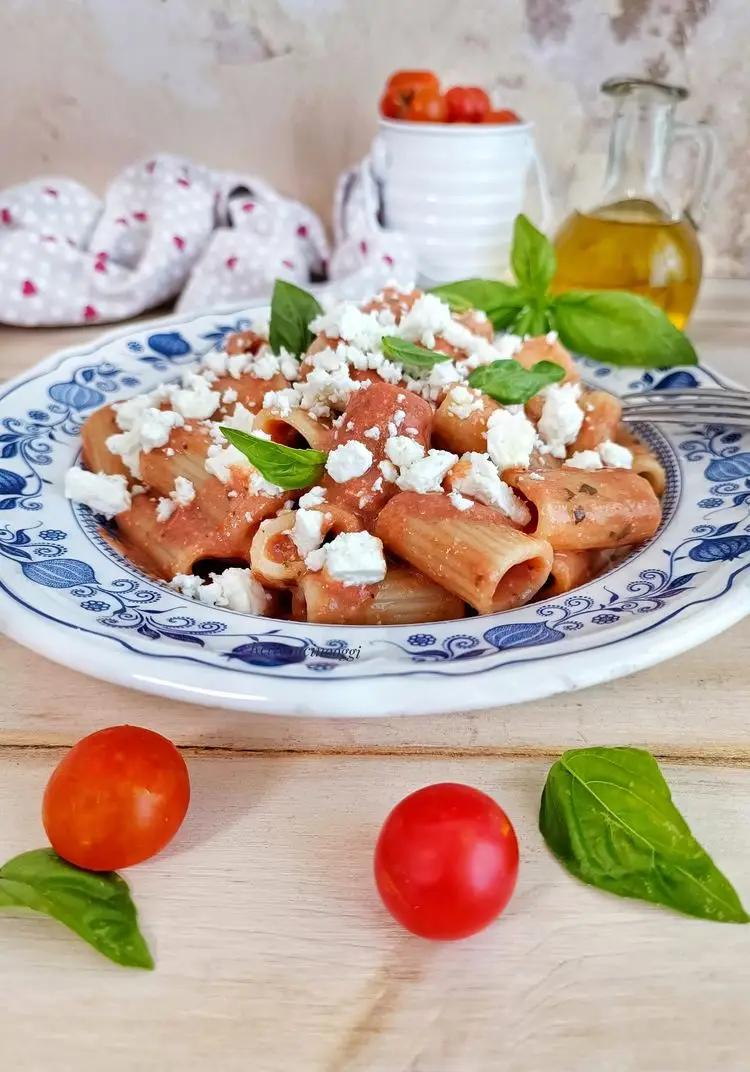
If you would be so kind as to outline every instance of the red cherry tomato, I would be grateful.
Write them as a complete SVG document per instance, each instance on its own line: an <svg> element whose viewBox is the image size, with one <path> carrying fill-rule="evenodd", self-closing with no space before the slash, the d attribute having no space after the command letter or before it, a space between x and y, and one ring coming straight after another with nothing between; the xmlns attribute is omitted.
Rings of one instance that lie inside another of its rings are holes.
<svg viewBox="0 0 750 1072"><path fill-rule="evenodd" d="M512 824L500 807L486 794L462 784L444 783L422 788L401 801L388 816L381 830L375 852L374 868L377 887L387 909L407 929L425 938L440 939L460 939L478 932L490 924L506 906L514 890L518 871L518 843Z"/></svg>
<svg viewBox="0 0 750 1072"><path fill-rule="evenodd" d="M125 725L98 731L80 740L57 765L45 789L42 811L43 823L51 845L59 855L77 866L94 871L117 870L140 862L159 852L174 836L185 818L190 796L189 778L184 760L173 744L161 735L147 729Z"/></svg>
<svg viewBox="0 0 750 1072"><path fill-rule="evenodd" d="M431 71L418 70L414 71L402 70L393 73L389 79L380 101L380 112L388 118L405 119L410 106L415 95L420 89L428 89L439 95L439 82L437 76Z"/></svg>
<svg viewBox="0 0 750 1072"><path fill-rule="evenodd" d="M446 122L447 116L447 111L445 99L438 90L426 87L417 90L413 96L404 118L410 121L439 123Z"/></svg>
<svg viewBox="0 0 750 1072"><path fill-rule="evenodd" d="M515 111L508 109L489 111L484 117L482 122L499 124L510 123L518 123L522 122L521 118Z"/></svg>
<svg viewBox="0 0 750 1072"><path fill-rule="evenodd" d="M448 122L481 123L491 108L490 100L485 91L477 87L452 87L445 95L448 117Z"/></svg>

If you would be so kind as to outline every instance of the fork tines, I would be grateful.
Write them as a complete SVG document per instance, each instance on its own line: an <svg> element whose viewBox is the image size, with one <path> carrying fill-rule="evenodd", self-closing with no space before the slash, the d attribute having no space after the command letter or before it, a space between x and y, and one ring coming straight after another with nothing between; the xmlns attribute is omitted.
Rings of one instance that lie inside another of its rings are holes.
<svg viewBox="0 0 750 1072"><path fill-rule="evenodd" d="M622 396L623 410L623 420L629 422L644 420L683 424L711 422L745 425L750 425L750 392L731 389L711 388L681 389L681 388L650 391Z"/></svg>

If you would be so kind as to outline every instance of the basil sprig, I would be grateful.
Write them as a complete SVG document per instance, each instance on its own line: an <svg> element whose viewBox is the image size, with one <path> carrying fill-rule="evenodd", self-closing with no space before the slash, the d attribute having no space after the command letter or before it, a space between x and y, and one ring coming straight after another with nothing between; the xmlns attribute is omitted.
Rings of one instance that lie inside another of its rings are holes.
<svg viewBox="0 0 750 1072"><path fill-rule="evenodd" d="M437 351L429 350L395 336L385 336L382 340L382 349L385 356L390 359L399 363L409 370L419 373L430 369L436 365L451 360L450 355Z"/></svg>
<svg viewBox="0 0 750 1072"><path fill-rule="evenodd" d="M549 289L557 267L553 244L522 214L515 221L511 260L516 285L491 280L471 279L441 285L431 291L459 312L472 307L484 311L498 330L507 330L520 335L539 335L551 330L557 331L563 344L570 349L614 365L636 365L642 367L662 367L697 364L697 356L689 339L675 327L663 311L647 298L624 291L569 291L553 296Z"/></svg>
<svg viewBox="0 0 750 1072"><path fill-rule="evenodd" d="M599 747L567 751L550 769L542 796L539 824L547 845L570 872L585 882L615 894L660 904L690 915L716 921L746 923L750 921L732 885L693 836L672 800L670 791L653 756L641 749Z"/></svg>
<svg viewBox="0 0 750 1072"><path fill-rule="evenodd" d="M512 359L497 361L485 366L480 366L471 373L468 380L469 386L478 388L495 400L505 405L525 403L545 387L564 378L565 370L555 362L541 361L534 364L531 369L527 369L517 361Z"/></svg>
<svg viewBox="0 0 750 1072"><path fill-rule="evenodd" d="M93 872L80 869L63 860L52 849L38 849L16 856L0 868L0 908L24 908L55 919L67 927L109 959L124 966L153 969L154 961L137 923L137 913L126 882L114 872Z"/></svg>
<svg viewBox="0 0 750 1072"><path fill-rule="evenodd" d="M310 322L324 311L313 295L291 283L277 278L273 288L269 329L269 340L272 350L278 354L283 346L291 355L298 356L306 352L315 337L309 327Z"/></svg>
<svg viewBox="0 0 750 1072"><path fill-rule="evenodd" d="M293 448L246 433L237 429L221 426L221 430L226 439L247 457L264 478L286 490L291 490L309 486L318 483L323 474L327 453L312 449Z"/></svg>

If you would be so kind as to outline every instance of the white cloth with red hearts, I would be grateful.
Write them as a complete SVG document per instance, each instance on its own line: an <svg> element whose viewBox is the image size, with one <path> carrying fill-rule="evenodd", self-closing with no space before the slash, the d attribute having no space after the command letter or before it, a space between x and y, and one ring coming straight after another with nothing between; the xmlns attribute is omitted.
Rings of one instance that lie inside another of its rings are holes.
<svg viewBox="0 0 750 1072"><path fill-rule="evenodd" d="M275 278L283 277L317 292L355 299L383 286L390 278L406 284L416 277L416 263L409 242L397 232L386 232L378 222L378 191L368 160L339 179L334 208L334 249L331 253L322 222L307 206L284 197L257 177L215 171L168 154L127 167L111 184L102 200L73 179L36 179L0 192L0 322L24 326L50 326L114 321L129 318L180 295L177 308L183 311L268 300Z"/></svg>

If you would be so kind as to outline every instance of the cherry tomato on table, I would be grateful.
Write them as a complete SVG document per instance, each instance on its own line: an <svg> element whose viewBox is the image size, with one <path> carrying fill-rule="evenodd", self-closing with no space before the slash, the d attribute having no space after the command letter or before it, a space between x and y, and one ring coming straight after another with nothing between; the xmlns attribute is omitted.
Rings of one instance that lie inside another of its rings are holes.
<svg viewBox="0 0 750 1072"><path fill-rule="evenodd" d="M490 112L491 106L489 98L485 91L477 87L457 87L450 88L445 95L448 122L478 123L483 121L485 116Z"/></svg>
<svg viewBox="0 0 750 1072"><path fill-rule="evenodd" d="M509 123L518 123L522 122L520 116L514 111L510 109L501 109L488 112L484 117L482 123L494 123L498 124Z"/></svg>
<svg viewBox="0 0 750 1072"><path fill-rule="evenodd" d="M406 797L389 814L381 830L375 852L374 868L377 887L387 909L407 929L425 938L440 939L461 939L484 929L500 914L512 896L518 872L518 843L512 824L501 808L487 795L471 787L452 782L425 787Z"/></svg>
<svg viewBox="0 0 750 1072"><path fill-rule="evenodd" d="M428 90L439 96L440 92L438 77L432 71L412 71L404 70L395 72L388 81L380 102L381 113L388 118L405 119L414 97L419 90Z"/></svg>
<svg viewBox="0 0 750 1072"><path fill-rule="evenodd" d="M189 777L184 760L173 744L161 735L147 729L124 725L98 731L80 740L58 764L45 789L42 811L43 823L51 845L60 856L79 867L96 871L117 870L140 862L156 854L170 841L181 825L187 811L190 795Z"/></svg>

